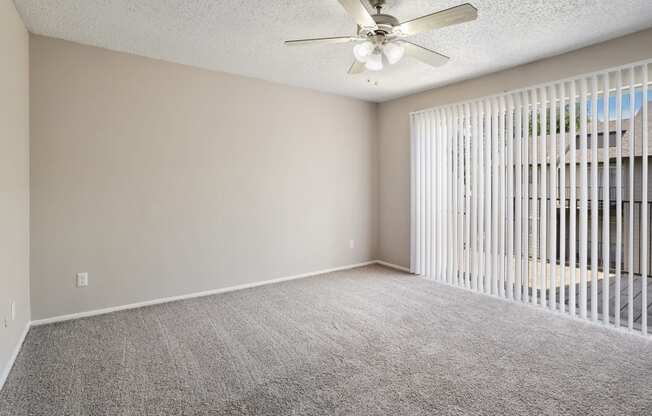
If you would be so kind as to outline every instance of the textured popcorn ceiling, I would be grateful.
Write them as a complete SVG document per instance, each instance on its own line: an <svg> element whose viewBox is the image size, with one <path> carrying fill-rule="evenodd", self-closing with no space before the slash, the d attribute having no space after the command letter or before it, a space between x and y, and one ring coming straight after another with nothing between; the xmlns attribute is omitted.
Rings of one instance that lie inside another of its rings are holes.
<svg viewBox="0 0 652 416"><path fill-rule="evenodd" d="M375 101L383 101L550 56L647 28L652 26L652 0L470 0L479 11L478 20L412 37L413 41L451 57L451 61L443 67L433 68L407 58L382 72L351 76L345 72L353 61L351 44L287 47L282 44L285 39L352 35L356 27L336 0L14 0L31 32L139 55ZM403 21L459 4L466 0L388 0L385 11Z"/></svg>

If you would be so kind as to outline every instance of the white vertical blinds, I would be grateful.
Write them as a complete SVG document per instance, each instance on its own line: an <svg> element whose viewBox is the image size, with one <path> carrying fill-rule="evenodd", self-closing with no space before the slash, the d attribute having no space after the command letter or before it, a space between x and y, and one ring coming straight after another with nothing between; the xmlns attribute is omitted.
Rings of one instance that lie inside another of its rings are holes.
<svg viewBox="0 0 652 416"><path fill-rule="evenodd" d="M652 93L649 83L652 60L462 103L411 113L411 271L430 279L519 302L528 303L594 322L648 334L648 314L652 314L652 305L648 305L648 290L652 291L648 193L650 124L648 111Z"/></svg>

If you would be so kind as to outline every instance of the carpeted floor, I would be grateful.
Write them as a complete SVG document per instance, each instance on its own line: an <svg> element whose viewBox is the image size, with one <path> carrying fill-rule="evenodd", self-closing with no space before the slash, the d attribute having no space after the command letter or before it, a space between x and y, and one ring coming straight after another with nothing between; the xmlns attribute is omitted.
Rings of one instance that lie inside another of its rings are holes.
<svg viewBox="0 0 652 416"><path fill-rule="evenodd" d="M43 415L541 415L652 415L652 341L565 319L546 312L429 282L378 266L372 266L252 289L32 328L0 398L0 416Z"/></svg>

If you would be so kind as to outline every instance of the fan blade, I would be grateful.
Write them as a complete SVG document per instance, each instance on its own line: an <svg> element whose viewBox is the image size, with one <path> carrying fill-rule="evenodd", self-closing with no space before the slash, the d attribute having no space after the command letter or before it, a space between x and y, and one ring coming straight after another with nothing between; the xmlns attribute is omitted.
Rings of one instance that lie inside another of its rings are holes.
<svg viewBox="0 0 652 416"><path fill-rule="evenodd" d="M353 64L351 66L348 71L348 74L352 75L359 74L365 72L366 69L365 64L355 60Z"/></svg>
<svg viewBox="0 0 652 416"><path fill-rule="evenodd" d="M400 41L404 48L406 55L425 63L434 67L440 66L446 63L450 58L446 56L431 50L415 44L405 41Z"/></svg>
<svg viewBox="0 0 652 416"><path fill-rule="evenodd" d="M459 6L454 7L428 15L417 18L400 24L397 29L404 35L412 35L469 21L475 20L478 14L477 9L468 2Z"/></svg>
<svg viewBox="0 0 652 416"><path fill-rule="evenodd" d="M338 0L341 5L354 20L358 25L367 28L378 28L374 20L368 11L363 5L360 0Z"/></svg>
<svg viewBox="0 0 652 416"><path fill-rule="evenodd" d="M352 42L359 39L355 37L345 36L347 37L334 37L322 38L306 39L292 40L284 41L285 45L292 46L298 45L321 44L332 44L347 43Z"/></svg>

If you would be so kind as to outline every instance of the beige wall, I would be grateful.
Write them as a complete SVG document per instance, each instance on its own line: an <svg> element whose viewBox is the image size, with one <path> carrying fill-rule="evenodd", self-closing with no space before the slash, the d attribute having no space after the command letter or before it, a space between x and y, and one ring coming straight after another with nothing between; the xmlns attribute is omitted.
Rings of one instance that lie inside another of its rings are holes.
<svg viewBox="0 0 652 416"><path fill-rule="evenodd" d="M409 203L410 181L409 113L416 110L492 94L541 83L645 59L652 58L652 29L651 29L572 52L489 75L380 104L378 109L379 129L379 254L380 259L403 266L409 266L410 254L410 216Z"/></svg>
<svg viewBox="0 0 652 416"><path fill-rule="evenodd" d="M33 319L43 318L259 281L374 260L377 240L377 179L376 104L109 51L39 36L31 36L31 219L32 289ZM73 287L75 272L89 272L89 287L82 289ZM350 239L355 240L355 249L348 248Z"/></svg>
<svg viewBox="0 0 652 416"><path fill-rule="evenodd" d="M286 276L379 258L405 267L409 262L409 141L408 112L513 89L652 57L652 29L608 42L464 82L391 101L380 105L123 54L38 36L31 37L32 129L32 313L37 319ZM90 272L89 288L74 288L74 273L82 271ZM357 243L354 249L348 248L351 238Z"/></svg>
<svg viewBox="0 0 652 416"><path fill-rule="evenodd" d="M0 1L0 385L8 363L30 318L29 289L29 157L29 74L28 34L16 10L12 1ZM16 302L16 320L11 320L11 301ZM8 326L3 325L6 318Z"/></svg>

